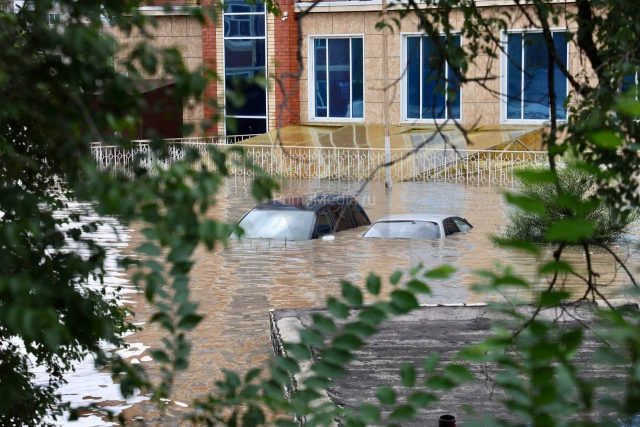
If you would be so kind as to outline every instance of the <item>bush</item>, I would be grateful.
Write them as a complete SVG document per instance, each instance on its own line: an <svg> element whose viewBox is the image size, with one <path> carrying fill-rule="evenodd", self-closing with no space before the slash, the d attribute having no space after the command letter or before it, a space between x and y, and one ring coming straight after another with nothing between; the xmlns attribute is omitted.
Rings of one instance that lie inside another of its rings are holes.
<svg viewBox="0 0 640 427"><path fill-rule="evenodd" d="M515 240L525 240L537 243L548 243L553 241L547 238L547 232L550 226L560 220L571 218L575 216L575 211L566 200L579 200L583 202L590 201L593 195L594 183L591 174L581 167L578 161L572 160L565 163L558 168L557 174L564 197L558 197L554 183L537 183L521 182L518 195L530 200L543 203L545 213L541 213L515 208L509 212L506 226L502 231L502 237ZM589 241L598 244L613 242L621 236L632 222L639 218L637 210L622 212L611 204L593 201L593 207L585 218L592 221L597 225ZM544 171L543 167L537 170Z"/></svg>

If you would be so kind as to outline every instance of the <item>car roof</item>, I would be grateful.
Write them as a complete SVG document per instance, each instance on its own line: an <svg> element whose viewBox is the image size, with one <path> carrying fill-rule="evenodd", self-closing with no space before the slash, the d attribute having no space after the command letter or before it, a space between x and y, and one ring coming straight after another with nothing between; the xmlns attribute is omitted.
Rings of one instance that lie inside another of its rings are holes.
<svg viewBox="0 0 640 427"><path fill-rule="evenodd" d="M451 217L458 217L457 215L445 214L416 213L411 213L407 214L398 214L388 215L377 220L375 222L403 221L418 221L441 222L445 219Z"/></svg>
<svg viewBox="0 0 640 427"><path fill-rule="evenodd" d="M325 206L338 204L342 205L350 203L357 202L353 196L337 194L318 193L314 194L297 196L289 196L278 199L265 202L255 207L254 209L261 210L292 210L315 211Z"/></svg>

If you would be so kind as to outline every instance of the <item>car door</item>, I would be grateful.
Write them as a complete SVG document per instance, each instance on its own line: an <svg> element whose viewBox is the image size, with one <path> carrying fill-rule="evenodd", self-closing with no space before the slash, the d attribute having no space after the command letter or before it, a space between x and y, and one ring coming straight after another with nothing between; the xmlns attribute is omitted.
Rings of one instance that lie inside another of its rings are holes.
<svg viewBox="0 0 640 427"><path fill-rule="evenodd" d="M460 230L453 220L454 219L450 217L443 220L443 226L445 234L445 236L447 236L460 232Z"/></svg>

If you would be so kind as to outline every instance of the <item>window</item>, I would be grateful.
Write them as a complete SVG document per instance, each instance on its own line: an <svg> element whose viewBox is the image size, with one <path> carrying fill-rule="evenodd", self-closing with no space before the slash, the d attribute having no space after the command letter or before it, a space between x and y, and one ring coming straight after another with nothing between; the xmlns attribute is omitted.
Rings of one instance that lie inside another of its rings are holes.
<svg viewBox="0 0 640 427"><path fill-rule="evenodd" d="M224 4L224 52L225 86L225 122L227 135L244 135L264 133L267 131L267 93L265 87L258 82L266 79L266 18L264 4L260 2L249 2L249 0L227 0Z"/></svg>
<svg viewBox="0 0 640 427"><path fill-rule="evenodd" d="M60 14L58 13L49 13L48 16L48 24L50 27L54 27L60 24Z"/></svg>
<svg viewBox="0 0 640 427"><path fill-rule="evenodd" d="M639 78L637 70L635 73L631 73L623 77L621 91L625 93L632 91L631 95L637 100L640 98L639 96L638 81L639 83L638 76Z"/></svg>
<svg viewBox="0 0 640 427"><path fill-rule="evenodd" d="M542 32L528 32L526 33L508 33L506 37L507 50L506 65L506 120L548 120L550 116L550 93L548 85L548 50ZM567 97L567 80L556 63L554 66L554 92L556 96L556 109L558 119L566 119L566 110L564 105ZM567 61L567 41L566 32L562 31L552 32L555 50L566 67Z"/></svg>
<svg viewBox="0 0 640 427"><path fill-rule="evenodd" d="M363 63L363 40L360 36L352 38L311 38L312 44L311 67L313 83L311 98L311 116L317 119L364 118Z"/></svg>
<svg viewBox="0 0 640 427"><path fill-rule="evenodd" d="M460 231L458 227L453 221L451 218L448 218L443 221L443 227L445 232L445 236L448 236L452 234L457 233Z"/></svg>
<svg viewBox="0 0 640 427"><path fill-rule="evenodd" d="M358 203L354 201L348 205L348 210L355 222L356 226L369 225L370 221L363 209Z"/></svg>
<svg viewBox="0 0 640 427"><path fill-rule="evenodd" d="M473 228L467 221L461 218L453 218L454 223L455 223L461 232L465 232Z"/></svg>
<svg viewBox="0 0 640 427"><path fill-rule="evenodd" d="M332 230L332 225L330 216L329 212L324 208L320 213L319 211L316 223L315 236L320 237L327 234L331 234Z"/></svg>
<svg viewBox="0 0 640 427"><path fill-rule="evenodd" d="M344 206L340 205L333 205L329 207L333 215L336 222L335 232L343 231L344 230L353 228L353 224L351 219L347 211Z"/></svg>
<svg viewBox="0 0 640 427"><path fill-rule="evenodd" d="M432 40L425 36L407 36L404 40L404 56L406 60L406 72L404 88L404 115L406 120L447 119L460 119L461 113L460 81L459 75L439 54L439 48L445 46L448 41L456 47L460 47L460 36L450 36L452 37L441 36L438 42L440 46L435 45Z"/></svg>

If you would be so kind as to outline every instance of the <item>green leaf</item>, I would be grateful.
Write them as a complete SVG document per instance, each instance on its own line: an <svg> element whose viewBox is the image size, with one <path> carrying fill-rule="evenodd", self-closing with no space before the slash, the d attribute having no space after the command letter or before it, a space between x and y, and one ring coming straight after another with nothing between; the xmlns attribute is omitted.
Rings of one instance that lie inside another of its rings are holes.
<svg viewBox="0 0 640 427"><path fill-rule="evenodd" d="M426 357L423 363L423 369L425 373L431 373L435 370L439 363L440 357L439 353L432 352L428 357Z"/></svg>
<svg viewBox="0 0 640 427"><path fill-rule="evenodd" d="M601 148L610 150L614 150L623 145L623 141L614 131L610 130L599 130L601 131L594 132L589 135L589 139L596 145Z"/></svg>
<svg viewBox="0 0 640 427"><path fill-rule="evenodd" d="M397 270L393 272L390 277L389 280L392 285L397 285L402 277L403 273L399 270Z"/></svg>
<svg viewBox="0 0 640 427"><path fill-rule="evenodd" d="M540 293L539 298L539 305L544 308L549 307L555 307L559 305L563 301L569 298L572 295L568 292L562 291L545 291Z"/></svg>
<svg viewBox="0 0 640 427"><path fill-rule="evenodd" d="M324 389L328 388L331 384L331 380L324 376L310 376L312 377L305 378L303 382L305 387L309 388L320 389Z"/></svg>
<svg viewBox="0 0 640 427"><path fill-rule="evenodd" d="M557 261L553 260L553 261L543 264L539 269L539 273L542 274L566 273L570 273L574 271L570 264L566 262L561 260Z"/></svg>
<svg viewBox="0 0 640 427"><path fill-rule="evenodd" d="M298 364L294 359L287 357L279 357L275 359L276 365L281 368L290 373L295 374L300 372L300 368Z"/></svg>
<svg viewBox="0 0 640 427"><path fill-rule="evenodd" d="M151 357L156 361L162 363L170 363L170 361L169 357L165 351L156 349L151 351L150 352Z"/></svg>
<svg viewBox="0 0 640 427"><path fill-rule="evenodd" d="M416 391L409 396L407 401L412 404L418 407L424 408L432 403L437 401L438 399L434 394L420 391Z"/></svg>
<svg viewBox="0 0 640 427"><path fill-rule="evenodd" d="M450 278L452 274L456 272L456 268L450 265L445 264L445 265L440 266L426 271L424 275L426 278L433 279L445 279Z"/></svg>
<svg viewBox="0 0 640 427"><path fill-rule="evenodd" d="M400 368L400 372L401 382L403 386L408 387L414 387L416 380L416 372L415 368L412 364L408 363L403 363Z"/></svg>
<svg viewBox="0 0 640 427"><path fill-rule="evenodd" d="M577 243L590 238L595 230L596 224L592 221L582 218L570 218L557 221L550 226L547 232L546 236L549 240L554 241Z"/></svg>
<svg viewBox="0 0 640 427"><path fill-rule="evenodd" d="M367 307L358 314L358 318L363 322L368 324L372 326L376 326L383 322L387 318L387 314L382 310L376 307Z"/></svg>
<svg viewBox="0 0 640 427"><path fill-rule="evenodd" d="M400 312L405 313L410 311L419 307L419 304L415 296L410 292L403 290L396 290L391 293L391 300L395 307L399 309Z"/></svg>
<svg viewBox="0 0 640 427"><path fill-rule="evenodd" d="M417 413L413 405L407 404L403 404L398 406L389 414L389 419L393 421L405 421L413 417Z"/></svg>
<svg viewBox="0 0 640 427"><path fill-rule="evenodd" d="M245 383L249 383L253 381L254 379L258 378L262 371L260 368L252 368L246 373L244 377L244 381Z"/></svg>
<svg viewBox="0 0 640 427"><path fill-rule="evenodd" d="M425 382L425 385L430 388L438 390L450 390L456 386L456 384L453 380L446 376L438 375L434 375Z"/></svg>
<svg viewBox="0 0 640 427"><path fill-rule="evenodd" d="M335 317L339 319L346 319L349 314L349 310L348 306L334 298L335 297L331 297L327 299L327 308L331 314Z"/></svg>
<svg viewBox="0 0 640 427"><path fill-rule="evenodd" d="M321 332L315 329L311 328L306 328L299 331L300 338L302 343L308 346L313 347L322 347L324 344L324 337Z"/></svg>
<svg viewBox="0 0 640 427"><path fill-rule="evenodd" d="M447 376L455 381L462 382L466 382L471 381L475 378L474 374L470 371L465 366L456 364L450 364L445 367L444 372Z"/></svg>
<svg viewBox="0 0 640 427"><path fill-rule="evenodd" d="M387 405L393 405L396 401L396 395L395 391L391 388L387 386L380 386L376 392L376 396L381 403Z"/></svg>
<svg viewBox="0 0 640 427"><path fill-rule="evenodd" d="M284 345L286 352L290 354L299 360L306 360L311 359L311 353L309 349L306 345L298 343L285 343Z"/></svg>
<svg viewBox="0 0 640 427"><path fill-rule="evenodd" d="M362 420L369 424L378 424L381 418L380 411L377 407L371 404L364 403L360 407L360 413Z"/></svg>
<svg viewBox="0 0 640 427"><path fill-rule="evenodd" d="M323 360L315 364L311 369L319 375L327 377L332 379L336 379L341 377L345 375L346 373L345 369L341 366Z"/></svg>
<svg viewBox="0 0 640 427"><path fill-rule="evenodd" d="M511 193L506 193L505 198L509 204L517 207L523 211L540 215L546 215L546 209L544 204L541 200L529 197L522 195Z"/></svg>
<svg viewBox="0 0 640 427"><path fill-rule="evenodd" d="M366 281L366 286L369 292L373 295L378 295L380 291L381 287L381 280L379 276L373 273L369 273L369 274Z"/></svg>
<svg viewBox="0 0 640 427"><path fill-rule="evenodd" d="M345 365L353 359L353 355L349 351L337 348L329 348L323 352L321 358L331 363L338 365Z"/></svg>
<svg viewBox="0 0 640 427"><path fill-rule="evenodd" d="M552 170L546 169L524 169L520 170L516 170L515 173L516 177L524 184L554 184L556 181L556 176Z"/></svg>
<svg viewBox="0 0 640 427"><path fill-rule="evenodd" d="M139 246L136 250L138 252L145 255L152 256L160 256L161 252L160 248L156 245L150 242L146 242Z"/></svg>
<svg viewBox="0 0 640 427"><path fill-rule="evenodd" d="M342 281L341 283L342 287L341 292L342 290L342 295L347 302L352 306L356 307L360 307L363 303L363 296L361 291L354 285L347 281Z"/></svg>
<svg viewBox="0 0 640 427"><path fill-rule="evenodd" d="M509 248L519 250L525 252L530 253L537 256L540 252L540 247L537 245L527 240L505 238L501 237L494 237L490 238L497 246L505 248Z"/></svg>
<svg viewBox="0 0 640 427"><path fill-rule="evenodd" d="M627 97L623 98L620 98L617 103L617 111L627 116L636 117L640 116L640 101L636 100L635 97Z"/></svg>
<svg viewBox="0 0 640 427"><path fill-rule="evenodd" d="M184 330L192 330L202 321L203 317L199 315L195 314L188 314L179 319L178 328Z"/></svg>
<svg viewBox="0 0 640 427"><path fill-rule="evenodd" d="M336 330L336 326L332 319L321 314L317 313L313 313L312 316L313 323L315 328L322 332L326 334L333 334Z"/></svg>
<svg viewBox="0 0 640 427"><path fill-rule="evenodd" d="M361 348L364 343L359 337L353 334L345 333L337 336L333 339L332 343L332 347L343 350L350 351Z"/></svg>
<svg viewBox="0 0 640 427"><path fill-rule="evenodd" d="M425 294L430 295L431 291L430 287L423 282L419 280L415 279L411 279L406 285L408 290L409 290L413 293L418 294Z"/></svg>

